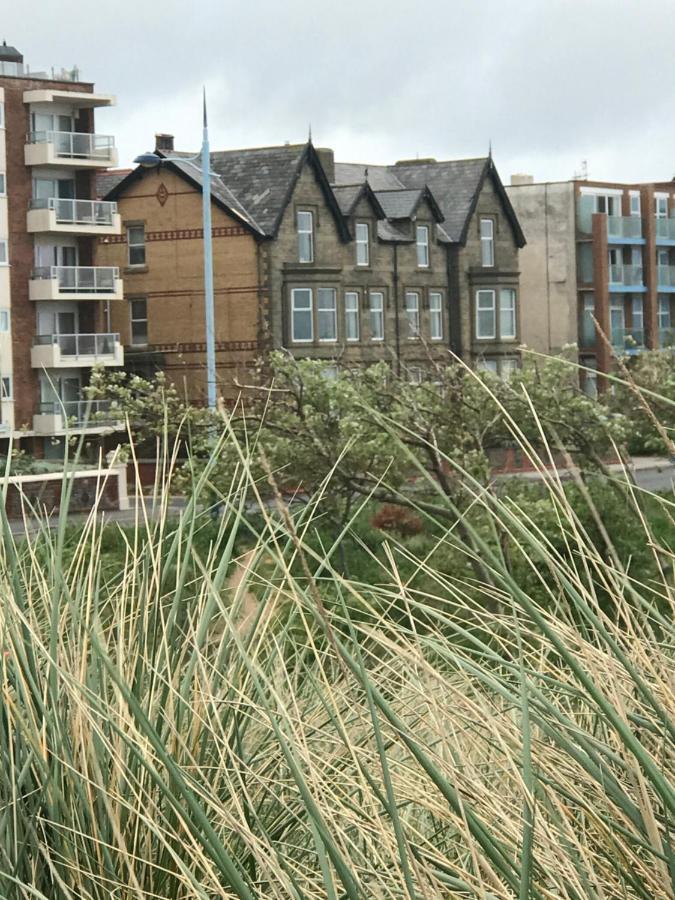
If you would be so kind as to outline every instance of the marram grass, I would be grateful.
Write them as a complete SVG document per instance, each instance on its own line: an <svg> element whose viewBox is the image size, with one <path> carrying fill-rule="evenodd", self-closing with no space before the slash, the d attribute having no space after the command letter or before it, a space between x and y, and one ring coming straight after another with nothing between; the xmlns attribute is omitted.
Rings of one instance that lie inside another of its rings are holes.
<svg viewBox="0 0 675 900"><path fill-rule="evenodd" d="M617 900L673 898L674 740L672 555L653 536L637 496L626 522L658 554L660 576L637 584L606 548L593 547L555 477L546 481L566 553L516 503L476 489L476 499L495 530L514 539L539 582L537 592L523 590L498 544L476 532L472 545L491 577L484 585L435 570L428 559L391 540L377 586L340 575L336 548L309 539L321 517L321 498L302 507L261 504L258 518L250 516L250 497L256 495L243 449L240 472L225 494L219 535L206 550L197 539L209 517L198 507L209 479L208 468L195 480L193 500L176 523L166 516L166 496L154 497L155 513L141 506L135 530L124 532L123 562L115 572L103 565L102 528L94 515L69 546L65 515L56 531L41 527L29 543L13 538L5 521L1 554L0 897L66 900L153 898L359 898L555 898ZM422 592L400 574L403 557L426 576ZM665 515L672 515L672 498L659 499Z"/></svg>

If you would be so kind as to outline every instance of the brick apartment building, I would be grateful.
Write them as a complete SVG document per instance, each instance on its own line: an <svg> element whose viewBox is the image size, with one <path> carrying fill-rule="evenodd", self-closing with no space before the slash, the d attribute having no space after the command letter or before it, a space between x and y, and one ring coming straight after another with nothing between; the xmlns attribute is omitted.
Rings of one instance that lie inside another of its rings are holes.
<svg viewBox="0 0 675 900"><path fill-rule="evenodd" d="M524 296L541 298L541 304L531 304L541 318L533 327L550 329L552 347L578 342L580 363L592 370L582 376L589 393L607 387L603 374L610 373L615 355L632 356L646 349L672 347L675 309L675 182L624 184L583 180L536 184L530 176L514 176L507 192L529 239L521 257L521 291ZM603 339L596 328L594 318L607 339Z"/></svg>
<svg viewBox="0 0 675 900"><path fill-rule="evenodd" d="M332 150L315 148L309 143L211 153L216 312L217 367L220 393L231 396L233 377L242 372L255 356L272 347L282 347L297 357L310 357L348 366L384 359L414 380L423 379L432 362L446 362L449 349L471 362L506 373L519 363L520 315L518 297L518 252L525 239L491 158L444 162L417 160L386 167L335 163ZM123 271L126 304L112 306L112 327L122 335L128 368L163 368L197 400L205 396L200 174L193 163L173 159L156 168L106 174L99 178L99 195L118 204L124 236L99 238L96 262ZM157 150L175 158L171 136L162 135Z"/></svg>
<svg viewBox="0 0 675 900"><path fill-rule="evenodd" d="M123 287L117 268L94 266L94 243L99 235L120 235L122 226L114 203L96 200L95 171L117 163L113 137L95 133L94 109L112 105L114 98L94 92L93 84L81 82L77 70L53 74L29 72L19 51L4 44L0 48L0 354L2 438L12 435L37 455L59 453L68 422L70 433L86 430L95 435L110 429L89 417L82 393L93 364L122 365L124 348L110 326L111 308L123 299Z"/></svg>

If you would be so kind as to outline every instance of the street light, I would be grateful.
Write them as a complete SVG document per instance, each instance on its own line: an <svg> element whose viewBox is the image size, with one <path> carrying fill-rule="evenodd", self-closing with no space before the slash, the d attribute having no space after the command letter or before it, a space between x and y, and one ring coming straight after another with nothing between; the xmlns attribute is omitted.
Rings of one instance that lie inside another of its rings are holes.
<svg viewBox="0 0 675 900"><path fill-rule="evenodd" d="M210 168L210 153L205 90L204 89L203 108L203 135L201 151L202 201L203 208L204 258L204 289L207 381L207 403L209 408L215 409L216 405L215 327L214 320L213 256L212 247ZM145 153L135 158L134 162L144 168L159 168L165 162L192 163L200 157L163 157L155 153Z"/></svg>

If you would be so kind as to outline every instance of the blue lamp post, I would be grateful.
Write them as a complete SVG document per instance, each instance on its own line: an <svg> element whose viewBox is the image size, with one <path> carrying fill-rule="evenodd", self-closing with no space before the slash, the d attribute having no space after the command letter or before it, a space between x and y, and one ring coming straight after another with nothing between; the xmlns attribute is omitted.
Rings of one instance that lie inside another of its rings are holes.
<svg viewBox="0 0 675 900"><path fill-rule="evenodd" d="M207 403L209 408L215 409L216 405L215 323L214 316L213 260L212 244L210 169L210 152L205 91L204 90L203 109L203 135L200 157L162 157L155 153L146 153L135 158L134 162L146 168L158 168L166 161L184 162L193 162L201 157L202 203L203 207L204 259L204 284L207 390Z"/></svg>

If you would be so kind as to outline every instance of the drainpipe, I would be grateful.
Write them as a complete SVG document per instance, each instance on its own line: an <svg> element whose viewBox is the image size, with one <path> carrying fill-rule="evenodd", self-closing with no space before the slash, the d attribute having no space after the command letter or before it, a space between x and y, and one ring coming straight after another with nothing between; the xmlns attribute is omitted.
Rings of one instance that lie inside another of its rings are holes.
<svg viewBox="0 0 675 900"><path fill-rule="evenodd" d="M399 309L398 284L399 280L398 273L398 247L396 243L393 243L393 295L395 315L395 344L396 366L396 373L399 378L401 374L400 332Z"/></svg>

